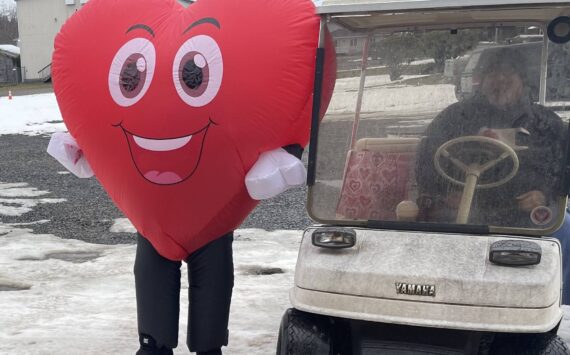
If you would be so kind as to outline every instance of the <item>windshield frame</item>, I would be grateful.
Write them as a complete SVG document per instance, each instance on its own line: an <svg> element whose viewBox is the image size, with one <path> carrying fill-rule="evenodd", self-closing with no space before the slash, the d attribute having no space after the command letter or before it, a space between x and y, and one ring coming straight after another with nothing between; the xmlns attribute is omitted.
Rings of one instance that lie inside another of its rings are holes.
<svg viewBox="0 0 570 355"><path fill-rule="evenodd" d="M419 222L360 220L321 219L310 208L314 206L315 196L314 186L316 179L317 150L319 130L320 80L318 73L322 73L323 62L317 57L317 64L315 80L315 98L313 104L313 117L309 155L309 160L307 182L308 187L306 208L310 217L319 223L385 229L442 232L453 232L475 234L487 234L491 233L524 235L533 236L543 236L555 231L559 228L563 221L568 198L567 194L570 187L570 165L568 159L570 155L570 126L567 133L565 157L561 163L563 167L563 174L561 178L559 210L557 212L557 219L551 227L546 229L536 228L528 228L466 224L447 224ZM540 103L544 104L545 91L543 87L546 83L546 59L548 51L548 40L545 35L542 48L540 91ZM439 26L428 25L424 26L415 26L412 22L404 28L425 29L434 29L434 27L447 28L471 28L478 24L469 23L462 26L452 23ZM536 20L510 18L509 21L502 21L501 25L509 25L523 22L526 24L533 23L545 29L546 23ZM372 28L368 31L359 31L365 37L373 33L400 31L405 27L395 27L387 28ZM321 15L321 38L326 30L326 24L331 21L331 15ZM366 78L366 66L361 72L361 81ZM361 84L358 95L361 101L363 88ZM324 44L320 43L319 50L324 51ZM494 23L484 22L480 24L489 25ZM363 58L367 58L367 54L363 53ZM355 115L359 115L358 110Z"/></svg>

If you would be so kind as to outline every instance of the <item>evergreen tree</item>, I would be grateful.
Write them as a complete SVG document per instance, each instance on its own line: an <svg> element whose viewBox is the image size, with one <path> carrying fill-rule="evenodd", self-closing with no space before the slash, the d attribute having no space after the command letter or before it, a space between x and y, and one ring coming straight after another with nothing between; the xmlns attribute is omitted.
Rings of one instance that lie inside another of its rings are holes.
<svg viewBox="0 0 570 355"><path fill-rule="evenodd" d="M464 54L470 50L474 49L483 38L483 33L479 30L462 29L458 31L432 31L424 33L420 38L422 48L425 56L429 58L433 58L435 62L435 72L443 72L446 59L453 59Z"/></svg>

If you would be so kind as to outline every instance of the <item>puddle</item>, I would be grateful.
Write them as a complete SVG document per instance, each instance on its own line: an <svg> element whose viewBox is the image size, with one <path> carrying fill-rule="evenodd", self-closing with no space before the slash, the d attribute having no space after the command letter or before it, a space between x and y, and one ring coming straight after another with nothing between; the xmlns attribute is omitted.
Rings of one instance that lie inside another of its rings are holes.
<svg viewBox="0 0 570 355"><path fill-rule="evenodd" d="M27 256L21 257L16 260L23 261L41 261L51 259L55 259L75 263L83 263L98 258L102 255L97 252L86 252L79 251L75 252L56 252L47 254L43 257L39 258L39 257Z"/></svg>
<svg viewBox="0 0 570 355"><path fill-rule="evenodd" d="M243 274L248 275L269 275L278 274L282 274L285 272L280 268L272 268L257 266L251 266L247 267L243 267L242 270Z"/></svg>
<svg viewBox="0 0 570 355"><path fill-rule="evenodd" d="M34 257L21 257L23 258L18 258L15 260L22 261L40 261L45 259Z"/></svg>
<svg viewBox="0 0 570 355"><path fill-rule="evenodd" d="M6 284L0 283L0 292L5 291L23 291L28 290L32 287L30 285L16 284Z"/></svg>
<svg viewBox="0 0 570 355"><path fill-rule="evenodd" d="M69 262L76 263L83 263L98 258L102 255L97 252L82 252L79 251L75 252L58 252L46 254L45 259L56 259Z"/></svg>

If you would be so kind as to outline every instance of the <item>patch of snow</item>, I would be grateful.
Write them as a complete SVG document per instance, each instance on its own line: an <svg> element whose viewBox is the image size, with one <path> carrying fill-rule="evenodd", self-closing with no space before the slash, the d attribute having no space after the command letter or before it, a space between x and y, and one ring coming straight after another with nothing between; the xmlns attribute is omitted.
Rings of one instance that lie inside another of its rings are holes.
<svg viewBox="0 0 570 355"><path fill-rule="evenodd" d="M20 55L20 48L16 46L7 44L4 44L0 45L0 51L3 51L9 53L13 55Z"/></svg>
<svg viewBox="0 0 570 355"><path fill-rule="evenodd" d="M13 134L36 135L61 131L66 131L55 97L54 93L19 96L13 96L12 101L5 97L0 97L0 110L3 112L0 116L0 135L5 134Z"/></svg>
<svg viewBox="0 0 570 355"><path fill-rule="evenodd" d="M117 233L122 233L120 232L129 233L135 233L137 232L135 228L132 224L129 219L125 218L117 218L119 219L115 219L113 224L110 229L110 232Z"/></svg>

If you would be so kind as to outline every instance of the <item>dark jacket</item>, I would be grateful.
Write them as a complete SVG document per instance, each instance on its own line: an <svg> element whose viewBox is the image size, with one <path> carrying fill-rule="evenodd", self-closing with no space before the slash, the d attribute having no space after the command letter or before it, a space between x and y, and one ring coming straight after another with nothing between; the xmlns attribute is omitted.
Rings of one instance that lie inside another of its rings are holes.
<svg viewBox="0 0 570 355"><path fill-rule="evenodd" d="M462 187L448 182L435 171L433 158L438 148L444 143L453 138L470 135L478 135L482 127L496 129L521 127L527 129L530 135L517 134L517 146L528 146L527 150L517 151L520 164L519 170L513 179L501 186L487 189L476 189L471 211L470 224L490 224L502 226L527 226L529 222L528 214L518 210L516 197L532 190L541 190L550 201L554 200L560 190L560 179L565 153L565 138L568 133L566 124L553 112L542 106L524 100L510 110L501 110L492 105L481 95L477 95L470 99L451 105L439 114L428 127L420 147L416 172L417 176L419 195L420 216L422 220L434 222L454 222L458 208L449 206L449 198L461 196ZM487 183L497 181L512 169L512 161L507 159L480 177L480 182ZM447 171L460 181L464 181L464 176L443 157L441 162ZM469 159L463 156L462 160Z"/></svg>

